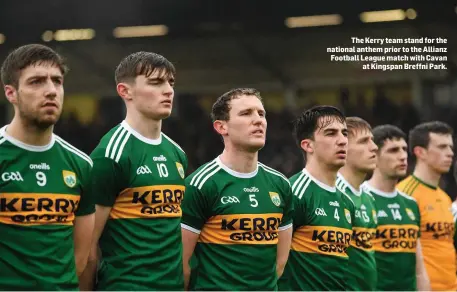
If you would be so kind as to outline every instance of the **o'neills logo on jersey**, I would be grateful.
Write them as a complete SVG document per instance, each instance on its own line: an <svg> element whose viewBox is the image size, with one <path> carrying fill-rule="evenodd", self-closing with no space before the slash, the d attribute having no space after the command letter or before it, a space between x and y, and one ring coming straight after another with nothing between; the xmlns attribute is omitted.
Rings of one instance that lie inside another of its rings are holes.
<svg viewBox="0 0 457 292"><path fill-rule="evenodd" d="M60 225L72 225L74 218L74 213L77 209L80 197L79 195L75 195L44 193L37 194L31 193L4 193L0 195L0 223L8 224L29 225L62 224Z"/></svg>
<svg viewBox="0 0 457 292"><path fill-rule="evenodd" d="M455 226L453 222L434 222L432 223L426 223L425 228L422 233L422 238L427 239L433 239L452 240L454 233Z"/></svg>
<svg viewBox="0 0 457 292"><path fill-rule="evenodd" d="M365 251L372 251L373 249L373 245L372 240L375 238L376 234L376 229L372 228L353 227L353 231L352 235L351 246L361 249Z"/></svg>
<svg viewBox="0 0 457 292"><path fill-rule="evenodd" d="M293 235L291 249L300 252L330 255L342 257L348 257L347 250L350 244L352 231L348 229L329 226L302 226L297 229Z"/></svg>
<svg viewBox="0 0 457 292"><path fill-rule="evenodd" d="M373 244L375 251L380 252L408 252L412 253L416 251L419 227L415 225L381 225L377 227L376 236L373 240Z"/></svg>
<svg viewBox="0 0 457 292"><path fill-rule="evenodd" d="M181 185L161 185L159 186L149 186L126 189L119 194L111 211L110 216L111 219L140 218L165 217L182 217L181 204L184 194L185 187Z"/></svg>
<svg viewBox="0 0 457 292"><path fill-rule="evenodd" d="M205 224L200 234L199 241L203 243L226 244L278 244L278 232L282 217L282 213L271 213L269 214L241 214L219 215L210 218Z"/></svg>

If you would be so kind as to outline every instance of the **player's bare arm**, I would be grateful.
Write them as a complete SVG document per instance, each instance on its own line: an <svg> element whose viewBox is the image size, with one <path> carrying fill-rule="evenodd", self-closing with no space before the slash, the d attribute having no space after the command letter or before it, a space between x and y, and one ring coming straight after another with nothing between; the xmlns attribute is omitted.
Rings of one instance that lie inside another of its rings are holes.
<svg viewBox="0 0 457 292"><path fill-rule="evenodd" d="M191 257L193 253L199 237L199 234L188 230L183 228L181 228L182 232L183 252L183 261L184 283L184 289L188 291L188 287L190 278L191 271L189 262Z"/></svg>
<svg viewBox="0 0 457 292"><path fill-rule="evenodd" d="M280 231L278 236L277 257L276 270L278 278L282 276L284 269L288 259L291 244L293 229L292 227L291 227L284 230Z"/></svg>

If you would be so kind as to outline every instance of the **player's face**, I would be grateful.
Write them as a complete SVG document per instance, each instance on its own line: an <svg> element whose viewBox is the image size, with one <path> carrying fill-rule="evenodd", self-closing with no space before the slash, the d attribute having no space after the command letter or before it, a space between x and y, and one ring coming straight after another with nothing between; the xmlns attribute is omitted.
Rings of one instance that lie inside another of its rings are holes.
<svg viewBox="0 0 457 292"><path fill-rule="evenodd" d="M229 119L226 123L227 129L227 134L232 144L237 146L250 152L255 152L260 150L265 145L267 125L266 117L266 113L262 103L256 96L248 95L250 96L245 95L230 101L230 106Z"/></svg>
<svg viewBox="0 0 457 292"><path fill-rule="evenodd" d="M430 133L430 139L428 147L425 152L425 160L428 165L438 173L443 174L449 172L450 168L452 164L454 154L453 149L453 140L451 135L446 135L434 133Z"/></svg>
<svg viewBox="0 0 457 292"><path fill-rule="evenodd" d="M314 133L314 138L312 142L313 146L313 155L321 162L333 168L338 169L345 165L347 152L348 141L346 124L339 121L335 118L331 117L321 117L318 121L318 128Z"/></svg>
<svg viewBox="0 0 457 292"><path fill-rule="evenodd" d="M349 135L348 150L347 164L351 166L361 172L368 173L372 171L376 168L376 153L378 149L377 145L373 142L373 135L369 129L358 129Z"/></svg>
<svg viewBox="0 0 457 292"><path fill-rule="evenodd" d="M137 111L141 113L149 119L158 120L164 119L170 116L172 109L174 94L174 77L169 75L164 72L160 72L160 70L156 70L149 76L141 75L136 77L135 82L132 87L132 99Z"/></svg>
<svg viewBox="0 0 457 292"><path fill-rule="evenodd" d="M383 175L391 179L399 179L406 175L407 169L407 144L405 140L401 138L402 139L394 139L386 140L382 148L378 151L377 162L377 167Z"/></svg>
<svg viewBox="0 0 457 292"><path fill-rule="evenodd" d="M14 105L16 112L22 120L29 124L42 129L46 129L55 124L59 119L62 111L64 95L63 76L58 66L55 66L49 63L40 63L24 68L20 73L18 84L18 88L8 85L5 86L5 93L9 101Z"/></svg>

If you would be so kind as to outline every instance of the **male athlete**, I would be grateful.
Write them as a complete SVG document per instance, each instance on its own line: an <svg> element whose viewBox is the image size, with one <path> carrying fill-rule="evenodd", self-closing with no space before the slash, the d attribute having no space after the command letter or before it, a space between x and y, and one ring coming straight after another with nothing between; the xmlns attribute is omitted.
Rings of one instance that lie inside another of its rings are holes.
<svg viewBox="0 0 457 292"><path fill-rule="evenodd" d="M456 260L453 246L454 236L454 222L451 207L452 202L449 196L438 186L441 176L449 171L453 161L453 131L451 127L443 122L436 121L419 124L409 132L409 144L410 152L416 157L416 165L413 173L396 186L399 190L416 199L421 213L421 242L425 266L429 276L432 290L457 290Z"/></svg>
<svg viewBox="0 0 457 292"><path fill-rule="evenodd" d="M289 253L292 230L291 213L293 209L290 185L286 177L277 171L258 162L258 152L265 144L267 125L266 116L259 92L249 88L238 88L227 92L217 99L212 108L213 129L222 136L225 147L221 155L199 168L186 179L186 191L183 203L183 218L182 222L184 271L187 286L192 290L275 290L277 286L277 279L282 273ZM192 276L189 261L193 254L193 265ZM187 285L191 275L191 285Z"/></svg>
<svg viewBox="0 0 457 292"><path fill-rule="evenodd" d="M348 278L348 282L350 290L359 291L372 291L376 289L377 274L376 267L376 261L373 248L373 238L376 233L376 214L374 198L370 195L362 191L360 187L365 180L367 174L372 172L376 166L376 153L378 148L374 142L371 127L365 120L357 117L347 117L346 122L348 133L348 152L346 164L341 169L338 175L336 185L339 190L349 196L355 204L355 216L353 224L353 234L350 246L348 250L349 259Z"/></svg>
<svg viewBox="0 0 457 292"><path fill-rule="evenodd" d="M101 264L99 268L96 289L104 290L184 290L182 263L182 247L180 223L182 214L180 205L184 191L184 178L187 165L186 155L177 144L161 132L162 121L171 115L173 100L175 67L163 56L149 52L137 52L128 56L121 61L115 72L118 93L126 104L127 112L125 120L108 132L102 139L91 155L94 161L93 180L93 191L96 196L96 221L93 244L84 288L91 289L97 260L97 247L101 249Z"/></svg>
<svg viewBox="0 0 457 292"><path fill-rule="evenodd" d="M407 145L405 140L406 136L398 127L390 125L384 125L373 128L374 140L379 149L377 155L377 165L370 180L362 185L363 190L374 196L378 222L376 237L373 241L377 267L377 283L376 290L388 291L397 290L408 291L421 290L430 291L430 285L423 261L420 240L420 215L418 206L415 199L402 193L395 188L399 178L405 175L407 170Z"/></svg>
<svg viewBox="0 0 457 292"><path fill-rule="evenodd" d="M53 129L62 112L64 93L64 78L67 68L61 56L47 46L32 44L17 48L6 57L1 68L1 77L6 97L13 106L15 114L11 123L0 129L0 234L0 290L78 290L78 277L84 269L87 262L94 225L94 205L90 196L90 172L93 164L89 157L53 133Z"/></svg>
<svg viewBox="0 0 457 292"><path fill-rule="evenodd" d="M294 229L290 255L283 276L279 281L279 289L284 291L335 290L346 290L348 286L346 275L348 267L348 258L347 249L350 243L352 232L352 223L354 212L354 204L349 197L336 189L335 185L338 171L346 162L347 147L348 141L345 117L337 108L329 106L318 106L305 111L296 121L294 125L294 134L298 145L305 152L306 168L290 178L293 193L294 205L293 223Z"/></svg>

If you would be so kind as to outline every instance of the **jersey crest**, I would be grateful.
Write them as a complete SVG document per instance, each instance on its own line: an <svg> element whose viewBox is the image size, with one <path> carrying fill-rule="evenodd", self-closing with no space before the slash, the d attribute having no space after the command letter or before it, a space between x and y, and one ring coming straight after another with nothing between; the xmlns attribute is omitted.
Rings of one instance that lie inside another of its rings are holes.
<svg viewBox="0 0 457 292"><path fill-rule="evenodd" d="M348 209L344 209L345 215L346 218L349 223L351 223L351 214L349 210Z"/></svg>
<svg viewBox="0 0 457 292"><path fill-rule="evenodd" d="M176 162L176 166L179 174L181 177L182 178L184 179L185 175L185 172L182 164L178 162Z"/></svg>
<svg viewBox="0 0 457 292"><path fill-rule="evenodd" d="M65 170L62 171L64 181L67 186L71 188L73 188L76 184L76 174L73 172Z"/></svg>
<svg viewBox="0 0 457 292"><path fill-rule="evenodd" d="M275 206L279 207L281 203L281 200L279 194L275 192L269 192L270 197L272 201Z"/></svg>
<svg viewBox="0 0 457 292"><path fill-rule="evenodd" d="M415 220L415 216L413 211L411 209L407 208L406 207L406 212L408 216L409 216L411 220Z"/></svg>

